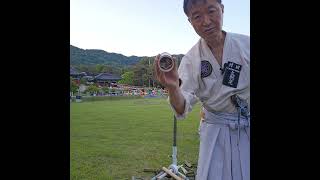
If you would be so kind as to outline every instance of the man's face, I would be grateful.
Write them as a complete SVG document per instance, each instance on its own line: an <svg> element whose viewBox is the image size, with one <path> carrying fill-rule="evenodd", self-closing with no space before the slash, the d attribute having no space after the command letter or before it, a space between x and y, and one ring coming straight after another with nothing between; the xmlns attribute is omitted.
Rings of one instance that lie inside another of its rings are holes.
<svg viewBox="0 0 320 180"><path fill-rule="evenodd" d="M223 5L219 3L215 0L207 0L204 2L200 2L193 5L191 7L188 14L188 18L193 27L199 36L207 40L212 38L221 32L222 28L223 20Z"/></svg>

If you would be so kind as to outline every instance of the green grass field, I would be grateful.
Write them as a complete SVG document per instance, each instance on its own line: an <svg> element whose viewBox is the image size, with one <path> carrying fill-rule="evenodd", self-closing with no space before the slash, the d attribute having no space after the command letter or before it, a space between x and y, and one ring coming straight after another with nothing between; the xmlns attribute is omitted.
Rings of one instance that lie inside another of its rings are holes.
<svg viewBox="0 0 320 180"><path fill-rule="evenodd" d="M166 99L133 99L129 100L114 100L76 103L72 102L70 106L71 115L70 124L70 139L71 143L70 147L71 175L72 180L80 179L93 180L112 179L116 180L123 179L131 179L132 176L141 177L152 177L152 173L143 172L144 168L153 168L157 169L161 167L170 165L172 161L170 155L172 154L173 122L173 115ZM197 163L199 143L198 129L199 121L199 104L197 104L185 120L178 121L177 125L178 129L177 131L178 163L179 164L186 160L192 163Z"/></svg>

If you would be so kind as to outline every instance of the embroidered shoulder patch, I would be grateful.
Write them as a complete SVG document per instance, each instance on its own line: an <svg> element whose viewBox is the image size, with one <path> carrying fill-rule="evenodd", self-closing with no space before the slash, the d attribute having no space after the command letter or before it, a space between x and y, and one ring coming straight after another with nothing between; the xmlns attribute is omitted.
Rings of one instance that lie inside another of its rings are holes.
<svg viewBox="0 0 320 180"><path fill-rule="evenodd" d="M209 76L210 74L211 76L212 70L212 66L209 61L204 60L202 61L201 62L201 78L204 78Z"/></svg>

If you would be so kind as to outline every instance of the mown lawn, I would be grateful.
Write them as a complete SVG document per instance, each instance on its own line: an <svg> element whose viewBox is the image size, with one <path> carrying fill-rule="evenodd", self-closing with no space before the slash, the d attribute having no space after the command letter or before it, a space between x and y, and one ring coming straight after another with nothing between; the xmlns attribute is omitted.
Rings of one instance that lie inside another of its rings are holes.
<svg viewBox="0 0 320 180"><path fill-rule="evenodd" d="M129 100L113 100L99 101L76 103L72 102L70 106L71 115L70 120L71 162L71 180L82 179L90 180L103 179L131 179L132 176L141 177L152 177L152 173L143 172L144 168L157 168L170 165L172 161L169 155L172 155L173 121L173 115L166 99L133 99ZM186 120L178 121L178 133L177 137L178 157L178 164L182 163L186 160L192 163L196 163L198 156L199 137L197 133L199 122L199 105L197 104Z"/></svg>

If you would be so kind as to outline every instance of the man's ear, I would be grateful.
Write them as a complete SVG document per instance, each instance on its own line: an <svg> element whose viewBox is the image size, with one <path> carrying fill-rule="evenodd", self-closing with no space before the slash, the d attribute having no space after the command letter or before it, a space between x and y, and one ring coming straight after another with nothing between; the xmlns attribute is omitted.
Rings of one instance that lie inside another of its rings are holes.
<svg viewBox="0 0 320 180"><path fill-rule="evenodd" d="M224 6L225 5L221 4L222 14L224 13Z"/></svg>

